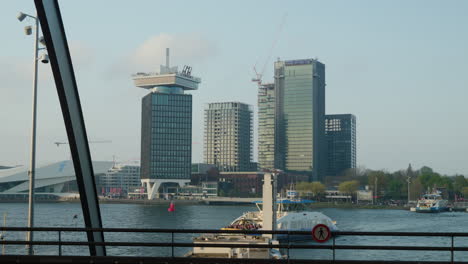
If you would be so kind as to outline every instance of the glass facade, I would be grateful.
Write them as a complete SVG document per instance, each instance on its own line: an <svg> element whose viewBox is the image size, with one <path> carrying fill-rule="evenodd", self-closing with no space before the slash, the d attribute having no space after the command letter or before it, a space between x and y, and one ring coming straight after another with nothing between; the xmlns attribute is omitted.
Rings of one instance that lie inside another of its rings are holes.
<svg viewBox="0 0 468 264"><path fill-rule="evenodd" d="M166 93L152 92L143 98L142 111L142 120L141 175L142 179L190 179L191 169L191 152L192 112L192 96L189 94L170 94Z"/></svg>
<svg viewBox="0 0 468 264"><path fill-rule="evenodd" d="M249 171L253 169L252 158L252 111L249 105L237 102L224 102L222 103L210 103L205 110L205 127L204 150L204 157L205 163L214 164L221 171Z"/></svg>
<svg viewBox="0 0 468 264"><path fill-rule="evenodd" d="M277 116L276 111L275 88L274 84L264 84L259 87L258 96L258 122L259 126L258 131L258 167L261 169L283 169L278 164L278 158L275 141L276 117Z"/></svg>
<svg viewBox="0 0 468 264"><path fill-rule="evenodd" d="M280 144L277 147L278 153L284 153L284 166L286 171L305 172L311 176L311 180L319 180L325 175L327 157L326 153L325 128L325 65L313 59L307 59L305 60L279 61L275 63L275 87L277 94L277 100L276 105L280 113L277 119L278 127L276 131L277 135L277 140Z"/></svg>
<svg viewBox="0 0 468 264"><path fill-rule="evenodd" d="M348 169L352 168L356 168L356 119L354 115L350 114L341 114L337 115L327 115L325 123L328 149L327 176L338 176Z"/></svg>

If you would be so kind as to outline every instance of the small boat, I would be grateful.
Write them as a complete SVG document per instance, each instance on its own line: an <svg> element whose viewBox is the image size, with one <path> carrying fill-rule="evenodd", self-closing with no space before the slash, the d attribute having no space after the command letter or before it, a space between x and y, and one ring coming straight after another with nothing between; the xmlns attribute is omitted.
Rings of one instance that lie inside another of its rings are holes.
<svg viewBox="0 0 468 264"><path fill-rule="evenodd" d="M418 201L416 208L416 212L423 213L436 213L444 211L448 211L448 201L442 198L440 191L433 191L432 193L428 193L423 195Z"/></svg>

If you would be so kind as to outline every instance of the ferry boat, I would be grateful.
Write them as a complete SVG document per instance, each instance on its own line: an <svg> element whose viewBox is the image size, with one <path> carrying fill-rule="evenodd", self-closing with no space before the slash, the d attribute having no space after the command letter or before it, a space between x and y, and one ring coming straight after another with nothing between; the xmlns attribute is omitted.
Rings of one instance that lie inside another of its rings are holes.
<svg viewBox="0 0 468 264"><path fill-rule="evenodd" d="M193 239L194 243L198 244L192 251L185 255L186 257L195 258L220 258L265 259L285 259L287 256L281 254L279 248L265 248L266 245L279 245L279 241L269 234L259 235L252 235L229 233L223 233L219 234L204 234ZM263 190L264 195L263 199L267 201L271 205L273 205L273 193L272 176L271 174L265 174ZM268 209L268 205L265 209L264 217L262 217L262 225L264 224L265 228L269 230L276 224L276 220L273 215L273 206ZM219 244L233 244L233 246L224 248L219 246ZM243 227L242 230L247 229L247 221L242 223ZM254 247L243 248L241 244L248 244ZM237 230L241 229L239 225L239 228L228 228L232 230ZM259 246L259 248L254 248L255 244ZM254 229L254 224L249 227Z"/></svg>
<svg viewBox="0 0 468 264"><path fill-rule="evenodd" d="M442 197L439 191L433 191L435 192L425 194L419 199L416 208L416 212L425 213L436 213L449 210L448 209L448 201L442 198Z"/></svg>
<svg viewBox="0 0 468 264"><path fill-rule="evenodd" d="M278 209L276 213L276 230L303 231L310 231L318 224L323 224L329 227L330 231L337 231L338 229L335 222L323 213L317 212L305 211L305 205L312 203L315 201L302 199L289 195L295 191L287 191L289 199L279 199L276 201ZM259 230L263 228L263 211L261 207L263 201L256 201L255 203L259 211L253 211L247 212L237 218L229 225L221 229L224 230ZM306 236L296 235L288 237L287 235L277 235L277 240L308 240L313 238L309 235Z"/></svg>

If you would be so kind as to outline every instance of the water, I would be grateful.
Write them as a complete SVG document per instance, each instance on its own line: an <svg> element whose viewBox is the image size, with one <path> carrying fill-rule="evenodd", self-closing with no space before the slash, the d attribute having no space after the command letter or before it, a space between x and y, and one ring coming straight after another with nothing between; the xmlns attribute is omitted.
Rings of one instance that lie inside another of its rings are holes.
<svg viewBox="0 0 468 264"><path fill-rule="evenodd" d="M167 212L167 205L113 204L102 204L101 208L104 227L151 228L208 229L218 229L228 224L235 218L247 211L256 210L254 206L217 206L195 205L176 205L176 213ZM468 222L468 213L461 213L451 212L436 214L422 214L401 210L339 209L317 209L337 222L341 231L408 231L431 232L467 232ZM35 226L48 227L84 227L80 203L37 203L35 213ZM337 250L336 259L436 260L450 260L450 252L424 251L377 251ZM441 238L419 237L410 238L370 237L352 237L344 236L336 238L336 245L407 245L430 246L450 246L450 238ZM27 226L27 203L0 203L0 214L7 213L7 226ZM105 233L106 241L170 242L170 235L159 234ZM107 247L109 255L168 256L172 254L170 248L153 248ZM332 252L328 250L309 250L290 250L290 257L295 258L324 259L332 259ZM87 247L64 247L62 253L70 255L88 255ZM35 232L35 240L57 240L58 236L56 232ZM36 246L36 254L58 254L58 248L49 246ZM64 233L61 239L86 241L85 235L80 233ZM24 254L24 247L12 246L5 246L6 254ZM25 232L10 232L5 235L8 240L24 240ZM178 233L175 237L176 242L189 242L196 234L184 235ZM455 246L468 246L468 238L455 238ZM468 259L468 253L462 252L455 252L455 260L461 260ZM179 256L187 252L189 248L177 248L174 253Z"/></svg>

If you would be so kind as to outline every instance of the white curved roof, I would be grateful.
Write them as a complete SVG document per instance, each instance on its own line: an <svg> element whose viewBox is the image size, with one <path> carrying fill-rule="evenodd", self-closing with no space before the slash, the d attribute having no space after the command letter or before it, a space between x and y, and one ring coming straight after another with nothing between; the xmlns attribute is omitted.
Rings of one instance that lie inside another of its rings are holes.
<svg viewBox="0 0 468 264"><path fill-rule="evenodd" d="M71 177L75 177L75 174L72 160L66 160L64 161L58 162L36 168L36 174L35 176L36 180L54 179L59 178ZM0 170L0 183L13 182L20 181L24 181L28 180L28 172L29 168L27 166L23 166L4 170ZM107 172L112 167L114 163L110 161L92 161L93 166L94 174L103 174Z"/></svg>

